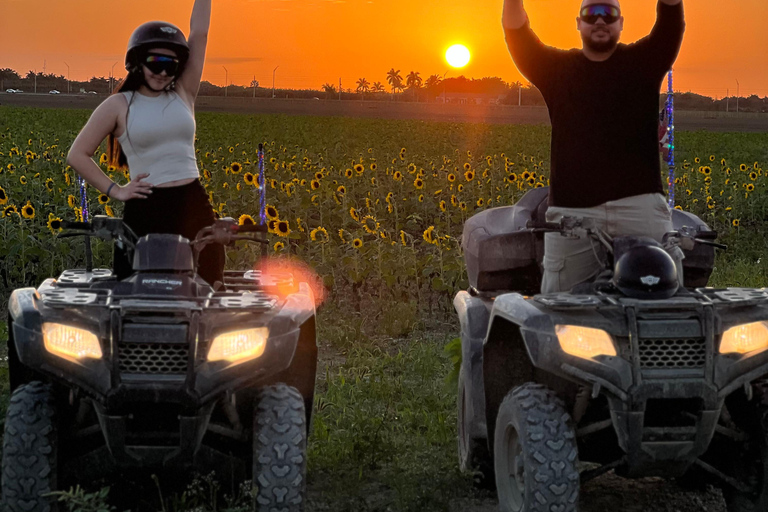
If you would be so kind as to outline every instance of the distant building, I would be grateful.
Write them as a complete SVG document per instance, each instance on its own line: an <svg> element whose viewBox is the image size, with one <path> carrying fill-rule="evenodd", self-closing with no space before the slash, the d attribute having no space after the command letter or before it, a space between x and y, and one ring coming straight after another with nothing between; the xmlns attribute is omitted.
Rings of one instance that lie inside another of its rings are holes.
<svg viewBox="0 0 768 512"><path fill-rule="evenodd" d="M459 93L449 92L447 93L442 93L436 97L436 101L440 103L463 104L488 105L495 105L500 104L505 96L503 95L480 93Z"/></svg>

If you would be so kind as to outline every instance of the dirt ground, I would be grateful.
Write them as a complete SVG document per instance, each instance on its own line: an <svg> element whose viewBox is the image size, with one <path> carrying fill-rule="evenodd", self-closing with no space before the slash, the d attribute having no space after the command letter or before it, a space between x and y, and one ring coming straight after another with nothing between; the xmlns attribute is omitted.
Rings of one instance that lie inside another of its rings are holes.
<svg viewBox="0 0 768 512"><path fill-rule="evenodd" d="M197 111L254 114L274 114L393 119L410 119L430 121L488 123L497 124L549 124L547 108L541 107L520 107L504 105L465 105L380 101L346 101L248 98L198 97ZM687 131L703 130L717 132L768 132L768 114L680 111L676 115L676 129ZM0 106L26 106L48 108L74 108L93 109L106 97L98 95L84 95L14 94L0 93Z"/></svg>
<svg viewBox="0 0 768 512"><path fill-rule="evenodd" d="M710 488L706 491L700 492L689 491L681 488L671 481L658 478L648 478L640 480L627 480L610 473L586 484L581 491L580 512L725 512L726 508L719 489ZM485 499L465 500L454 502L449 512L498 512L498 504L494 496L490 492Z"/></svg>

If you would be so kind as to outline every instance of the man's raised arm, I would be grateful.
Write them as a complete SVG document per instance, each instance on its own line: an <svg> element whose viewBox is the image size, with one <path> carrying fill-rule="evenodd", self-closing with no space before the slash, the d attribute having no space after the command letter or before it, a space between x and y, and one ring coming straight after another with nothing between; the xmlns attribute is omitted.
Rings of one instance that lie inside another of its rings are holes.
<svg viewBox="0 0 768 512"><path fill-rule="evenodd" d="M502 23L505 30L521 28L527 21L527 15L523 6L523 0L505 0L504 5L502 19ZM673 0L665 0L668 1L675 1Z"/></svg>

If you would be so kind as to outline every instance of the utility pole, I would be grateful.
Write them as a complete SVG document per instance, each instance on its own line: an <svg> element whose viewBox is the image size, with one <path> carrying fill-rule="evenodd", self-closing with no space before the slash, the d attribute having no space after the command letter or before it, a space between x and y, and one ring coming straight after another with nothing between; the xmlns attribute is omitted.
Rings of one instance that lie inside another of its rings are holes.
<svg viewBox="0 0 768 512"><path fill-rule="evenodd" d="M36 95L37 91L37 72L35 68L34 75L34 92Z"/></svg>
<svg viewBox="0 0 768 512"><path fill-rule="evenodd" d="M114 66L119 63L116 61L112 66L110 74L110 94L112 94L114 89Z"/></svg>
<svg viewBox="0 0 768 512"><path fill-rule="evenodd" d="M341 102L342 85L342 80L340 76L339 81L339 99Z"/></svg>
<svg viewBox="0 0 768 512"><path fill-rule="evenodd" d="M519 91L518 98L518 106L521 107L522 105L522 86L521 84L518 88L518 93Z"/></svg>
<svg viewBox="0 0 768 512"><path fill-rule="evenodd" d="M729 99L730 101L729 89L727 89L726 100L726 111L728 114L729 110Z"/></svg>
<svg viewBox="0 0 768 512"><path fill-rule="evenodd" d="M253 95L254 100L256 96L256 78L254 74L253 79L253 88L254 86Z"/></svg>
<svg viewBox="0 0 768 512"><path fill-rule="evenodd" d="M740 85L738 79L736 79L737 87L736 108L736 112L738 116L739 110L739 105L740 89Z"/></svg>
<svg viewBox="0 0 768 512"><path fill-rule="evenodd" d="M279 65L273 69L273 92L272 97L274 100L275 96L275 81L276 71L279 67Z"/></svg>
<svg viewBox="0 0 768 512"><path fill-rule="evenodd" d="M228 79L228 71L226 67L225 66L221 66L225 69L225 98L227 97L228 91L228 84L229 86Z"/></svg>

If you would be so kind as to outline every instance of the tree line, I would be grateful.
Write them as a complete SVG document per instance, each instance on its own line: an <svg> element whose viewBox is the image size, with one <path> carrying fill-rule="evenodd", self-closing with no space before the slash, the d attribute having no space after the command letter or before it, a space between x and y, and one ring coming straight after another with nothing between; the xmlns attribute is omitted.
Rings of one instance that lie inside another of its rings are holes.
<svg viewBox="0 0 768 512"><path fill-rule="evenodd" d="M545 102L540 92L530 84L508 83L499 77L467 78L463 76L445 78L435 74L423 79L419 71L412 71L404 75L393 67L386 74L385 82L370 81L363 76L347 87L339 87L337 83L326 82L318 89L274 89L261 86L256 79L247 86L231 84L227 87L202 81L199 94L203 96L221 96L244 97L310 99L314 98L371 101L397 101L430 102L441 101L444 94L450 102L463 95L480 95L499 104L534 106L543 106ZM72 80L69 85L66 76L29 71L25 76L10 68L0 68L0 92L10 88L33 92L36 81L38 92L46 93L51 90L76 94L82 91L94 91L99 94L109 94L118 84L120 80L107 77L93 77L85 81ZM717 99L690 92L675 94L676 109L685 110L714 111L736 111L736 100L735 96ZM738 98L739 110L743 112L768 112L768 97L751 96ZM662 93L660 102L666 98Z"/></svg>

